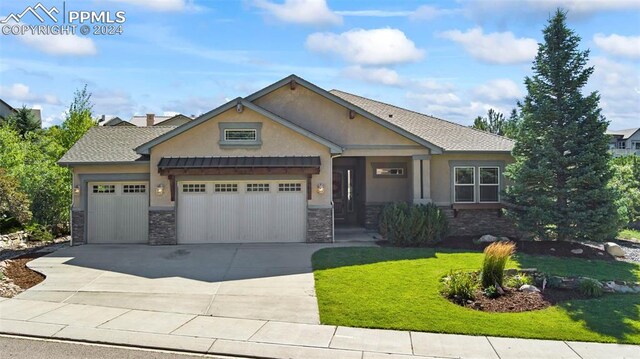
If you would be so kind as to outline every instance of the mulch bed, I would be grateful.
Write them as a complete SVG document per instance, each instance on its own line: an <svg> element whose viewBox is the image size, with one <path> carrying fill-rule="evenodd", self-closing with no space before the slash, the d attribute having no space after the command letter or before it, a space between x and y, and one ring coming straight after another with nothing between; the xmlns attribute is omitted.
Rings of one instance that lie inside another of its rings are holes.
<svg viewBox="0 0 640 359"><path fill-rule="evenodd" d="M588 299L580 293L572 291L547 288L544 293L533 293L523 292L510 288L504 288L505 294L493 299L485 296L482 291L478 289L475 294L476 299L471 302L464 303L464 306L476 310L490 312L521 312L544 309L548 307L565 301L577 299Z"/></svg>
<svg viewBox="0 0 640 359"><path fill-rule="evenodd" d="M44 280L45 276L28 268L25 264L35 259L48 253L30 253L9 261L4 271L4 275L12 281L16 285L25 290L38 284Z"/></svg>
<svg viewBox="0 0 640 359"><path fill-rule="evenodd" d="M550 256L563 257L606 260L615 261L614 257L610 255L605 251L601 249L575 242L557 241L522 241L514 240L516 247L516 252L534 255L546 255ZM477 251L482 251L491 243L474 243L473 240L479 238L476 236L450 236L435 246L454 249L463 249ZM571 252L571 250L581 249L583 253L577 254Z"/></svg>

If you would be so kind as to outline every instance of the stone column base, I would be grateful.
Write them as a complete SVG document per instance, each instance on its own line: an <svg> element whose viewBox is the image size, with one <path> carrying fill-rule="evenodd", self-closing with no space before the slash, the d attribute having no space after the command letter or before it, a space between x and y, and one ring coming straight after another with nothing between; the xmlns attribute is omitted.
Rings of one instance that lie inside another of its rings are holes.
<svg viewBox="0 0 640 359"><path fill-rule="evenodd" d="M306 242L311 243L331 243L333 240L333 208L307 208L307 231Z"/></svg>
<svg viewBox="0 0 640 359"><path fill-rule="evenodd" d="M149 245L173 245L177 244L176 221L176 216L175 209L168 210L149 210L148 219L149 223L148 229Z"/></svg>
<svg viewBox="0 0 640 359"><path fill-rule="evenodd" d="M80 245L86 243L85 234L85 211L72 210L71 215L71 221L72 243L74 245Z"/></svg>

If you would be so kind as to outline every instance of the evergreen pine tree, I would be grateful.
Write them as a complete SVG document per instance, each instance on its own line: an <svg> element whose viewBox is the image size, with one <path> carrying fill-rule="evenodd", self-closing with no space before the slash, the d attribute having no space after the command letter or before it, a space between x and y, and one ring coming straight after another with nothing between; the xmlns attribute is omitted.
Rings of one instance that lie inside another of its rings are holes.
<svg viewBox="0 0 640 359"><path fill-rule="evenodd" d="M615 195L607 185L612 175L609 163L608 138L605 133L608 123L601 113L598 93L594 92L584 96L582 90L595 68L586 66L589 52L578 50L580 37L566 27L566 13L558 9L543 31L545 43L539 44L538 52L532 67L533 76L524 79L528 94L520 106L521 118L513 152L516 162L508 167L506 175L515 183L507 189L507 200L514 204L510 212L517 220L522 229L546 238L589 240L605 240L615 235L619 223L614 205Z"/></svg>

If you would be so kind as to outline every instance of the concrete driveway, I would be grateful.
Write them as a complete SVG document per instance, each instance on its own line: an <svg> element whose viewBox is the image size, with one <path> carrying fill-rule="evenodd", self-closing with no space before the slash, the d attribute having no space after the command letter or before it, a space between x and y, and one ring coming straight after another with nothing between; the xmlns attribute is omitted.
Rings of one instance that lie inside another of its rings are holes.
<svg viewBox="0 0 640 359"><path fill-rule="evenodd" d="M29 262L29 267L47 276L45 281L21 294L16 298L52 302L93 305L97 306L238 318L269 320L315 324L319 323L319 317L311 265L311 255L320 248L335 246L330 244L264 244L220 245L204 245L164 246L130 245L88 245L66 248Z"/></svg>

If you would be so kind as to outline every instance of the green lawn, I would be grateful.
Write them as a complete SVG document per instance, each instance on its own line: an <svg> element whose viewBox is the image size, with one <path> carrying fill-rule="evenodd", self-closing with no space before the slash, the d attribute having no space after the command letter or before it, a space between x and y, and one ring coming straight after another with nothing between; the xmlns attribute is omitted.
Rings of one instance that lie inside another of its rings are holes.
<svg viewBox="0 0 640 359"><path fill-rule="evenodd" d="M353 247L322 249L312 256L321 322L325 324L362 327L465 334L570 340L629 343L640 344L640 295L606 295L600 299L570 301L544 310L520 313L487 313L465 308L451 303L439 294L439 280L451 269L479 270L483 254L442 249ZM507 267L535 267L544 272L562 275L581 275L604 279L617 279L637 282L640 277L640 266L625 262L611 262L518 255Z"/></svg>
<svg viewBox="0 0 640 359"><path fill-rule="evenodd" d="M623 230L618 234L618 238L623 239L633 239L640 240L640 231L631 229L626 229L624 230Z"/></svg>

